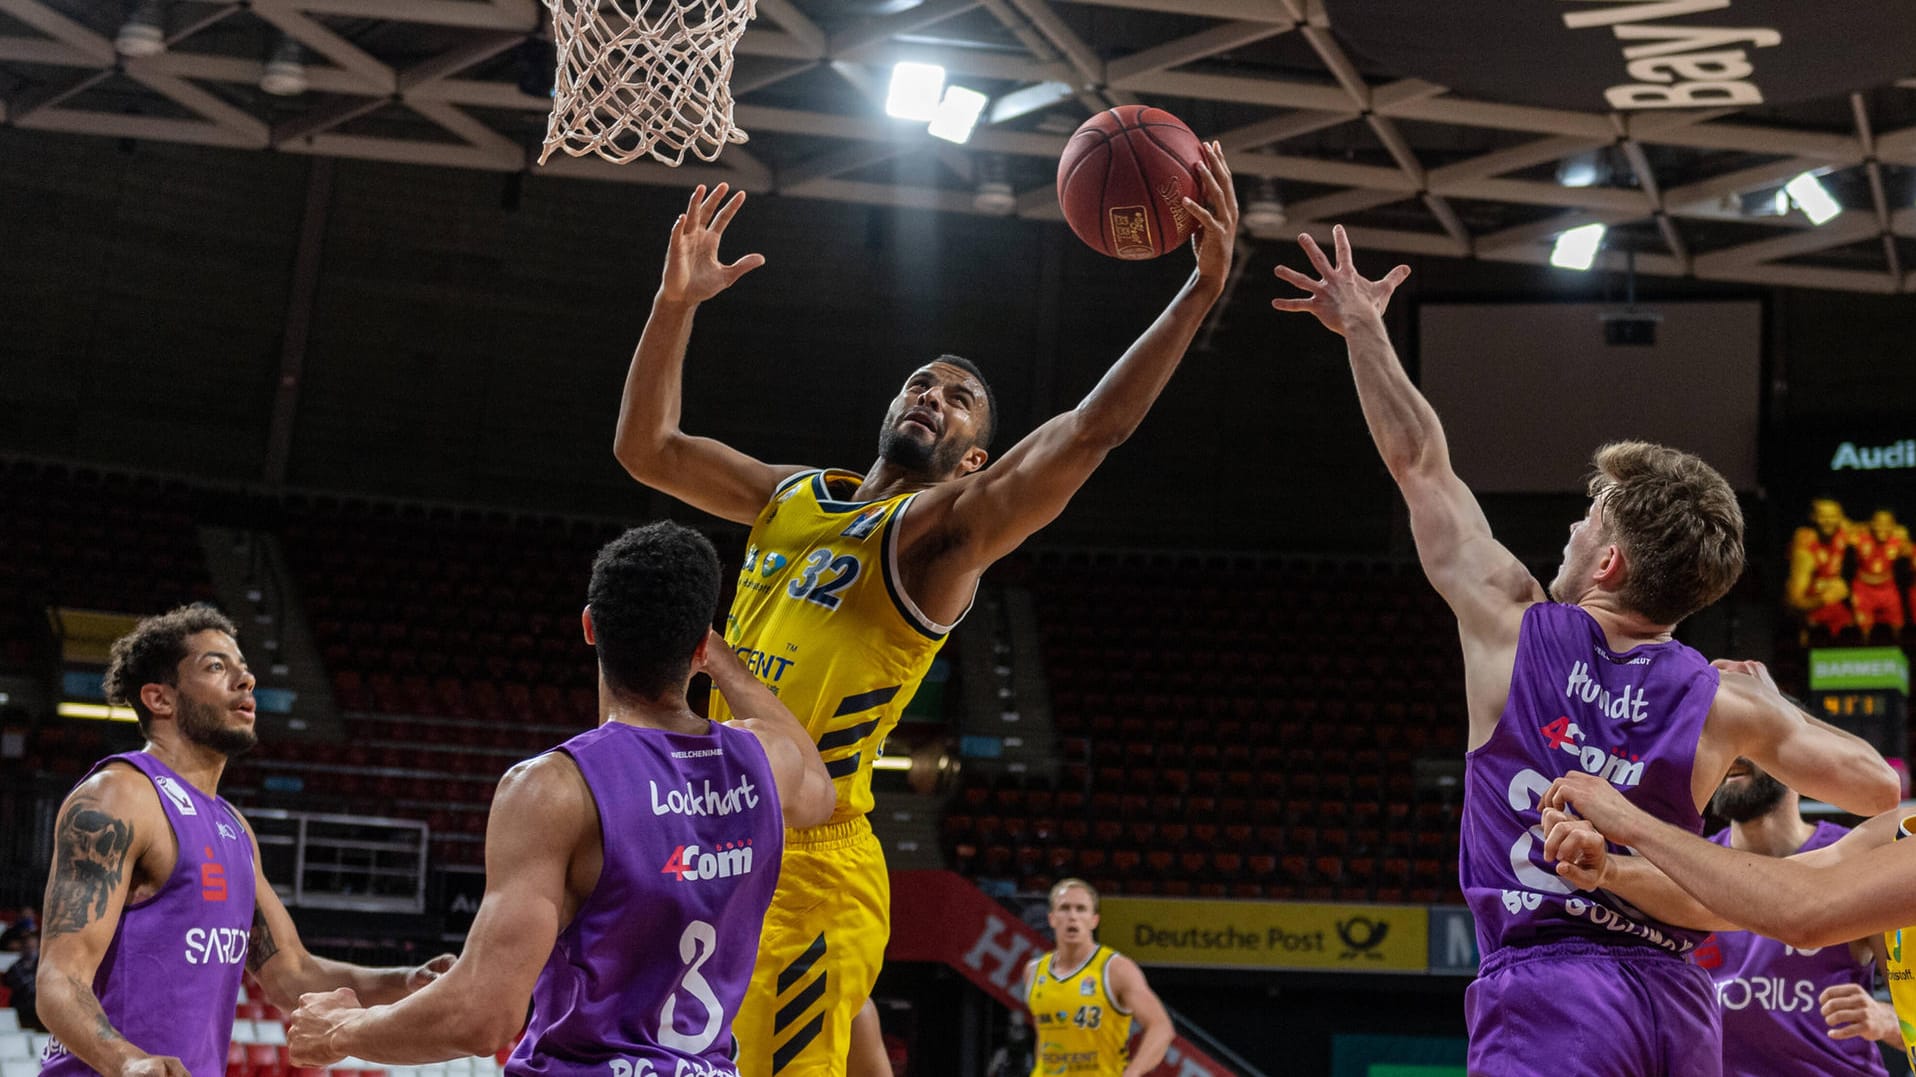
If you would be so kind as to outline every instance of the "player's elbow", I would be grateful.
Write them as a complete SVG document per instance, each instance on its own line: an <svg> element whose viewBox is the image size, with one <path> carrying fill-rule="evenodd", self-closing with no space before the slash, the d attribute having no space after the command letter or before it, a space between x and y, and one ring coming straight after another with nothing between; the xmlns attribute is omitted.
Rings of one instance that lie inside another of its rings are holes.
<svg viewBox="0 0 1916 1077"><path fill-rule="evenodd" d="M657 437L647 437L622 427L615 434L613 449L615 458L630 476L639 482L652 485L662 469L665 455L665 439Z"/></svg>
<svg viewBox="0 0 1916 1077"><path fill-rule="evenodd" d="M524 1024L523 1013L502 1005L488 1005L469 1008L466 1020L458 1022L451 1048L473 1057L492 1057L509 1048Z"/></svg>
<svg viewBox="0 0 1916 1077"><path fill-rule="evenodd" d="M1839 806L1852 813L1864 816L1871 816L1894 810L1901 801L1901 781L1889 764L1871 749L1859 753L1859 757L1851 769L1852 773L1845 792L1845 799Z"/></svg>
<svg viewBox="0 0 1916 1077"><path fill-rule="evenodd" d="M836 795L829 776L821 766L815 774L809 774L791 803L785 807L785 825L790 828L806 828L820 826L829 822L836 805Z"/></svg>

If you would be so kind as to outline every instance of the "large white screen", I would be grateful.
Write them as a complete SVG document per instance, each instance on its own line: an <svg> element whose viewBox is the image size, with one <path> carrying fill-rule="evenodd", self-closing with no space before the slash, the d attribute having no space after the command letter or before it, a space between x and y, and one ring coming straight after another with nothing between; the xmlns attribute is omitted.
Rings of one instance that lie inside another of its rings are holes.
<svg viewBox="0 0 1916 1077"><path fill-rule="evenodd" d="M1581 492L1593 449L1606 441L1636 439L1658 442L1701 455L1741 491L1756 488L1762 317L1758 301L1656 303L1645 306L1663 315L1654 347L1606 346L1600 313L1619 308L1592 304L1423 304L1419 310L1421 385L1446 426L1457 471L1475 490L1497 492Z"/></svg>

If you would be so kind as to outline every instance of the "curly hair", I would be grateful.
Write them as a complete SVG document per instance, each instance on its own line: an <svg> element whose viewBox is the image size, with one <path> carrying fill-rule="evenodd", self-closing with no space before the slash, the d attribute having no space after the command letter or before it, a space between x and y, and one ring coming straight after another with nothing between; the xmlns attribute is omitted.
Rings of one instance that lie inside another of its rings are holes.
<svg viewBox="0 0 1916 1077"><path fill-rule="evenodd" d="M1652 443L1631 441L1606 444L1594 455L1588 493L1599 502L1604 534L1616 541L1627 558L1628 576L1619 597L1630 608L1659 624L1673 624L1721 599L1744 571L1743 517L1733 490L1720 474L1696 456Z"/></svg>
<svg viewBox="0 0 1916 1077"><path fill-rule="evenodd" d="M147 732L152 716L140 698L140 690L148 684L178 685L178 664L187 657L186 639L196 633L212 630L236 637L237 629L225 615L209 604L195 603L141 619L133 630L113 643L104 680L105 695L109 703L132 706L142 733Z"/></svg>
<svg viewBox="0 0 1916 1077"><path fill-rule="evenodd" d="M703 534L674 522L660 521L627 531L601 549L595 559L587 593L599 662L608 683L616 689L652 700L682 688L689 673L692 654L714 621L720 590L720 568L714 547Z"/></svg>

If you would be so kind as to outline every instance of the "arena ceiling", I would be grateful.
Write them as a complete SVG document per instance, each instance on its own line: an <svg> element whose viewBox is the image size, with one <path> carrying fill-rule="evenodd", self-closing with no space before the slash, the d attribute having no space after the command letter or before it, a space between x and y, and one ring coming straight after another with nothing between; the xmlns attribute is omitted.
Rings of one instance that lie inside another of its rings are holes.
<svg viewBox="0 0 1916 1077"><path fill-rule="evenodd" d="M1415 254L1542 264L1557 233L1597 221L1611 228L1599 265L1660 275L1885 294L1916 290L1916 79L1787 107L1611 113L1573 111L1475 100L1421 80L1390 77L1354 56L1316 0L757 0L757 19L740 43L733 84L748 145L728 147L715 165L614 164L562 157L534 165L545 130L551 59L546 11L533 0L145 0L163 10L164 51L134 59L117 54L114 39L136 4L91 0L0 0L0 120L22 129L675 186L725 180L755 193L980 214L979 185L1008 183L1019 217L1056 220L1055 163L1069 134L1093 109L1138 101L1168 108L1228 148L1244 201L1281 199L1285 221L1267 217L1256 233L1274 237L1346 223L1361 247ZM892 64L929 61L993 100L968 144L952 145L884 114L881 101ZM1846 212L1818 227L1798 212L1775 213L1773 192L1801 172L1817 171ZM267 59L290 38L302 49L306 90L286 97L259 89ZM1587 187L1559 183L1559 167L1582 154L1601 168Z"/></svg>

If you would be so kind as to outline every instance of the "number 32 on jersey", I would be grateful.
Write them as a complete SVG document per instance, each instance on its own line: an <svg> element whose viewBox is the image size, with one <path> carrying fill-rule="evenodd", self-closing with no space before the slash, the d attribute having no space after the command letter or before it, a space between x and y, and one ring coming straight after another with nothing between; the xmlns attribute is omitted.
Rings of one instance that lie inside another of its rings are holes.
<svg viewBox="0 0 1916 1077"><path fill-rule="evenodd" d="M842 601L837 593L853 583L862 571L861 561L850 555L838 555L828 548L820 548L812 551L796 572L796 577L788 584L787 591L791 597L817 604L828 610L836 610Z"/></svg>

